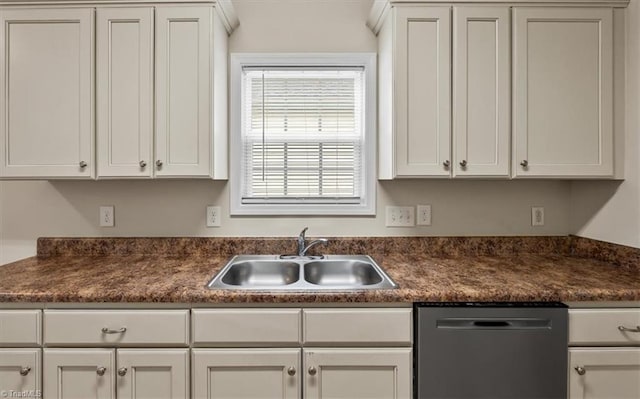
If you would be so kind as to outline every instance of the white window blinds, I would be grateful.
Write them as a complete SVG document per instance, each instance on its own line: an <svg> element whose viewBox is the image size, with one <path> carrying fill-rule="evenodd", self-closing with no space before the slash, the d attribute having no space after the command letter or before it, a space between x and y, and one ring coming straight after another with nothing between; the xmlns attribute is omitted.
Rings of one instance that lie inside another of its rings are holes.
<svg viewBox="0 0 640 399"><path fill-rule="evenodd" d="M363 194L364 102L364 68L267 68L247 67L242 70L242 143L243 159L241 167L242 181L241 194L243 203L359 203Z"/></svg>

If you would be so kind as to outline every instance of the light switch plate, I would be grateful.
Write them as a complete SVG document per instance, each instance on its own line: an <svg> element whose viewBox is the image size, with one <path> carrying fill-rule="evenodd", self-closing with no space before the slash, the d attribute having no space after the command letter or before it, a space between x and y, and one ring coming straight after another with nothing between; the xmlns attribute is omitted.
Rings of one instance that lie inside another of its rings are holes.
<svg viewBox="0 0 640 399"><path fill-rule="evenodd" d="M386 206L385 210L386 212L386 227L413 227L415 224L415 208L412 206Z"/></svg>

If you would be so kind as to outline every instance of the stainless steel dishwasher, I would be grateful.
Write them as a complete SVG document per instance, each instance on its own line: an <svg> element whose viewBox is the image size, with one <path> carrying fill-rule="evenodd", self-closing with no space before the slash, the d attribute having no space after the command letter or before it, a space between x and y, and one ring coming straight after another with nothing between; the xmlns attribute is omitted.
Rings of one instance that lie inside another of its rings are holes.
<svg viewBox="0 0 640 399"><path fill-rule="evenodd" d="M415 390L417 399L474 399L478 398L505 399L567 399L568 314L566 305L559 303L416 303L415 308Z"/></svg>

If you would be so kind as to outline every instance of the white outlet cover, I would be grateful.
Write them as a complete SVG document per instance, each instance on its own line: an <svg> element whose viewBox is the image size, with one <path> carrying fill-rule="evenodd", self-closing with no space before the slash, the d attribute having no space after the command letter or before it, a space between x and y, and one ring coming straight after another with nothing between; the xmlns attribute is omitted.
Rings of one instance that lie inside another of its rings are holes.
<svg viewBox="0 0 640 399"><path fill-rule="evenodd" d="M221 225L221 208L218 206L207 206L206 211L206 223L207 227L220 227Z"/></svg>
<svg viewBox="0 0 640 399"><path fill-rule="evenodd" d="M544 226L545 222L544 207L532 207L531 210L531 222L532 226Z"/></svg>
<svg viewBox="0 0 640 399"><path fill-rule="evenodd" d="M417 205L416 220L416 225L423 226L430 226L432 223L432 218L431 205Z"/></svg>
<svg viewBox="0 0 640 399"><path fill-rule="evenodd" d="M99 206L99 223L100 227L114 227L115 223L114 216L115 218L114 210L114 206Z"/></svg>

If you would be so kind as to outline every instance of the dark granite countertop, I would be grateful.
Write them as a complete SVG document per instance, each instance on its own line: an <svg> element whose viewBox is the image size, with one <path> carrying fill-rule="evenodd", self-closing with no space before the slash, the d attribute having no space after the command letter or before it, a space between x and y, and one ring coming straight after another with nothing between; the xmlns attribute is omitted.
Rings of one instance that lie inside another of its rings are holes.
<svg viewBox="0 0 640 399"><path fill-rule="evenodd" d="M476 245L489 239L477 239L474 250L439 251L406 251L380 250L372 256L400 287L394 290L321 292L254 292L206 289L205 285L226 263L231 255L218 249L218 255L201 251L188 251L174 255L155 250L108 254L93 250L101 246L83 244L82 250L61 250L57 243L41 242L40 255L0 267L0 302L27 302L193 303L406 303L424 301L640 301L640 268L611 258L611 249L595 250L591 243L582 242L565 244L561 238L550 245L534 246L537 251L519 251L516 245L502 246L495 244L480 246ZM604 260L584 255L607 253ZM353 246L353 250L363 249L361 243ZM42 248L47 248L50 253L44 257ZM274 245L266 245L267 250L274 250ZM472 241L463 239L462 246ZM420 255L406 255L416 252Z"/></svg>

